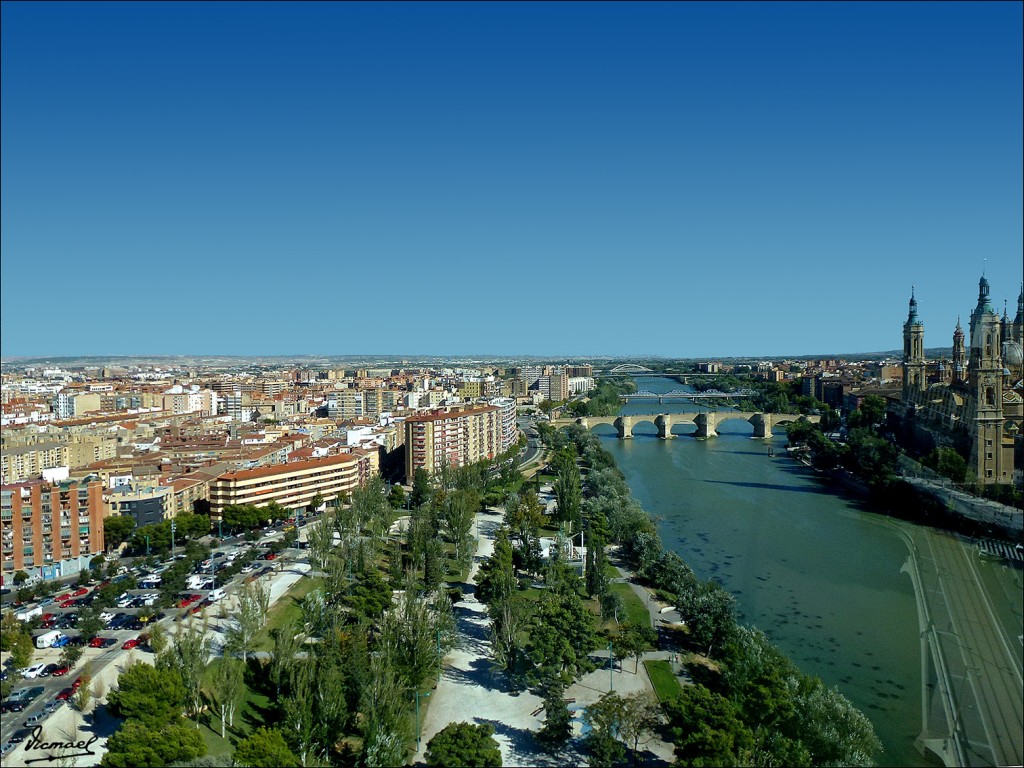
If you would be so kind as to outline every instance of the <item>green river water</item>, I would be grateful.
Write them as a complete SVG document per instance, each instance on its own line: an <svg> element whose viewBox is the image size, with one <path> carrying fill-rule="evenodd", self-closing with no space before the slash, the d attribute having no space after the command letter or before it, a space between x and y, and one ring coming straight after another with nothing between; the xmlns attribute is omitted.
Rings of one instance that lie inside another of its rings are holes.
<svg viewBox="0 0 1024 768"><path fill-rule="evenodd" d="M717 438L698 440L685 435L688 427L676 427L677 440L658 440L653 423L635 425L632 440L618 441L611 426L599 426L595 430L624 473L635 497L657 520L664 546L677 552L701 578L715 580L737 597L739 621L758 627L805 672L821 677L829 686L835 686L870 718L884 747L879 765L935 765L912 746L921 729L920 654L917 613L911 579L900 571L909 549L886 518L860 509L858 504L823 487L808 468L786 457L784 433L769 441L752 439L752 426L736 419L719 425ZM694 411L695 405L636 401L623 406L623 414ZM639 389L660 392L683 389L675 380L642 377ZM768 446L774 447L775 458L768 457Z"/></svg>

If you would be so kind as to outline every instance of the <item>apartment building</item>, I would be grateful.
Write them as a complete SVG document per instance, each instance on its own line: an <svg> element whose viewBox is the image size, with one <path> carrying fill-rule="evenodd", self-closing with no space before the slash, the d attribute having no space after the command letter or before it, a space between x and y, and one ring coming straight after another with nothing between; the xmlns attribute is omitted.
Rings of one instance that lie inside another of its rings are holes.
<svg viewBox="0 0 1024 768"><path fill-rule="evenodd" d="M137 527L160 523L174 516L173 487L162 485L153 486L131 483L117 485L103 494L104 503L110 514L134 519Z"/></svg>
<svg viewBox="0 0 1024 768"><path fill-rule="evenodd" d="M498 452L503 453L515 444L518 438L517 411L517 405L514 398L496 398L489 401L489 404L499 409L500 441Z"/></svg>
<svg viewBox="0 0 1024 768"><path fill-rule="evenodd" d="M501 409L494 405L443 409L410 416L405 421L406 463L406 477L410 482L416 470L422 468L433 474L444 462L451 466L462 466L486 458L492 458L501 451Z"/></svg>
<svg viewBox="0 0 1024 768"><path fill-rule="evenodd" d="M360 475L359 458L353 455L341 454L332 456L269 466L228 472L210 481L210 497L211 515L214 520L219 519L225 506L248 504L264 506L273 501L286 508L296 510L306 508L318 493L324 500L334 500L340 493L349 494L359 485Z"/></svg>
<svg viewBox="0 0 1024 768"><path fill-rule="evenodd" d="M5 485L39 477L44 470L65 466L69 466L68 455L68 447L65 443L55 442L43 443L0 450L0 482Z"/></svg>
<svg viewBox="0 0 1024 768"><path fill-rule="evenodd" d="M104 509L101 483L97 481L85 483L69 482L53 485L38 480L0 486L0 541L2 545L2 570L5 583L19 570L24 570L31 575L47 579L78 571L90 557L103 551L103 529Z"/></svg>
<svg viewBox="0 0 1024 768"><path fill-rule="evenodd" d="M101 395L97 393L91 393L71 391L65 391L57 394L51 404L55 417L59 419L69 419L79 417L87 413L96 412L101 409Z"/></svg>

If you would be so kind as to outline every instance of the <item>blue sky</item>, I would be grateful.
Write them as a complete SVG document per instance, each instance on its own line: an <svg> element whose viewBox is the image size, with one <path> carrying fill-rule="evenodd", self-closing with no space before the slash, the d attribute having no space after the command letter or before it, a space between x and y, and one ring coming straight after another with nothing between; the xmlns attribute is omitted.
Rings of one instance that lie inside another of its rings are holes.
<svg viewBox="0 0 1024 768"><path fill-rule="evenodd" d="M1007 297L1013 314L1022 276L1022 3L274 4L4 2L1 27L2 355L139 354L474 354L728 356L795 355L899 348L910 286L915 283L928 346L948 346L958 312L967 318L984 267L999 307Z"/></svg>

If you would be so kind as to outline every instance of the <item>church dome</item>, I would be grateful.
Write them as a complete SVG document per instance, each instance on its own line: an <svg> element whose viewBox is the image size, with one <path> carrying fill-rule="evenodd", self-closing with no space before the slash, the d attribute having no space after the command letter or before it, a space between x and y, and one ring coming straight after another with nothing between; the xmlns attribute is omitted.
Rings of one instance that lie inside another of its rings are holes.
<svg viewBox="0 0 1024 768"><path fill-rule="evenodd" d="M1019 366L1024 362L1024 352L1021 343L1016 341L1008 341L1003 343L1002 348L1002 353L1003 361L1005 365L1014 367Z"/></svg>

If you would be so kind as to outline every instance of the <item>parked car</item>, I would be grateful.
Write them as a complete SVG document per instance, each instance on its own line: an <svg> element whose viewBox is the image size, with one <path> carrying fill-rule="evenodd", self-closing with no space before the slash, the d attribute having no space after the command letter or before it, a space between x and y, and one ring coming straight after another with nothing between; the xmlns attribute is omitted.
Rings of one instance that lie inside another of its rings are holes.
<svg viewBox="0 0 1024 768"><path fill-rule="evenodd" d="M88 594L88 589L84 587L81 587L72 592L72 596L76 597L80 597Z"/></svg>
<svg viewBox="0 0 1024 768"><path fill-rule="evenodd" d="M14 744L20 743L31 734L30 730L23 728L16 730L8 739L8 742Z"/></svg>
<svg viewBox="0 0 1024 768"><path fill-rule="evenodd" d="M26 679L33 679L38 678L47 665L40 663L21 670L22 677Z"/></svg>
<svg viewBox="0 0 1024 768"><path fill-rule="evenodd" d="M55 663L50 663L45 666L43 670L39 673L39 677L48 677L61 666Z"/></svg>
<svg viewBox="0 0 1024 768"><path fill-rule="evenodd" d="M63 701L67 700L75 693L75 689L71 687L67 687L60 691L55 697L56 700Z"/></svg>
<svg viewBox="0 0 1024 768"><path fill-rule="evenodd" d="M136 638L132 638L127 640L123 643L121 647L126 650L136 648L139 644L139 640Z"/></svg>
<svg viewBox="0 0 1024 768"><path fill-rule="evenodd" d="M41 712L30 716L24 721L24 727L31 729L43 722L45 720L49 713Z"/></svg>
<svg viewBox="0 0 1024 768"><path fill-rule="evenodd" d="M69 673L71 668L66 665L61 665L51 673L53 677L65 676Z"/></svg>
<svg viewBox="0 0 1024 768"><path fill-rule="evenodd" d="M112 638L105 638L101 646L103 648L108 648L116 644L116 639Z"/></svg>
<svg viewBox="0 0 1024 768"><path fill-rule="evenodd" d="M83 682L81 676L79 676L71 683L71 688L76 691L81 686Z"/></svg>

